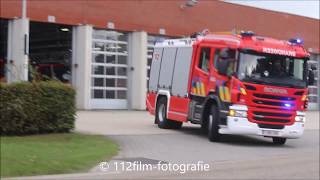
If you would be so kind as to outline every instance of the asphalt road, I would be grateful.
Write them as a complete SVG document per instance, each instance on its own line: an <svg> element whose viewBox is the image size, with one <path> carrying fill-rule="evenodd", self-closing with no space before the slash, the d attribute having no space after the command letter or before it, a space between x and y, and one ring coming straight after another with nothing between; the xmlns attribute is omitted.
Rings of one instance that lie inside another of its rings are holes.
<svg viewBox="0 0 320 180"><path fill-rule="evenodd" d="M319 179L319 130L307 130L301 139L289 140L285 146L279 146L273 145L271 139L249 136L234 136L226 135L221 143L212 143L208 141L206 136L200 132L199 128L191 127L180 129L177 134L141 136L143 135L125 136L112 136L112 138L118 142L122 148L122 152L118 157L118 159L131 162L133 157L135 161L141 161L147 163L152 160L167 162L174 164L183 164L192 163L196 164L198 161L202 161L210 165L210 172L188 172L184 174L179 174L178 172L164 173L157 171L154 174L149 172L144 174L144 179L155 178L178 178L197 179L201 178L216 179L307 179ZM136 177L140 178L141 173L130 173L130 178ZM128 176L117 175L110 176L123 178ZM109 164L114 165L114 161Z"/></svg>
<svg viewBox="0 0 320 180"><path fill-rule="evenodd" d="M121 150L119 154L102 169L99 165L87 173L33 177L27 178L17 178L20 179L305 179L319 179L319 130L318 123L319 119L316 113L311 114L313 118L310 123L315 125L307 127L302 138L289 140L284 146L278 146L273 144L271 139L262 137L250 136L246 136L224 135L221 143L215 143L209 142L205 134L203 134L198 126L188 124L179 130L162 130L152 123L150 116L142 114L139 112L134 112L141 121L134 118L129 120L133 125L143 127L141 130L148 130L140 133L137 130L131 131L132 127L128 126L122 126L121 118L129 122L128 118L122 117L118 117L118 125L112 126L120 129L113 128L107 136L119 143ZM194 171L188 170L184 173L180 173L182 169L176 169L176 171L170 171L165 169L157 169L160 160L163 165L175 164L181 168L181 165L194 164L200 162L209 166L209 171ZM96 124L93 119L90 126L86 123L82 125L77 125L80 132L94 133L94 123L98 128L98 132L102 131L103 121L97 120ZM142 170L141 165L150 164L154 167L152 170ZM139 168L137 165L133 171L133 162L141 163ZM106 113L101 112L101 118L106 119ZM96 112L94 118L99 118ZM116 116L113 112L111 116ZM107 123L105 125L112 125Z"/></svg>

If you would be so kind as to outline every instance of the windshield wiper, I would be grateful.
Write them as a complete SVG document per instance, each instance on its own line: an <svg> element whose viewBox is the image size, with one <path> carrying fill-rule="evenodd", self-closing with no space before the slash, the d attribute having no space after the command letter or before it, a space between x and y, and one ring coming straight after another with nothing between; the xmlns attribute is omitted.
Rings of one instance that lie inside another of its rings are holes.
<svg viewBox="0 0 320 180"><path fill-rule="evenodd" d="M243 80L246 81L251 82L259 84L268 84L268 83L262 80L253 78L251 77L247 77Z"/></svg>

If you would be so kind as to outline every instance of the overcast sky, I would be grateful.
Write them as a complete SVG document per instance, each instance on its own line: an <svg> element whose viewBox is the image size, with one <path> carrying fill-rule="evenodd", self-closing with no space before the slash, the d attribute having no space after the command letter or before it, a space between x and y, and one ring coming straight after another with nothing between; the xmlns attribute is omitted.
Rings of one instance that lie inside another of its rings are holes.
<svg viewBox="0 0 320 180"><path fill-rule="evenodd" d="M319 9L320 3L319 5L319 0L225 0L225 1L243 5L251 6L270 10L284 12L288 13L293 14L319 19Z"/></svg>

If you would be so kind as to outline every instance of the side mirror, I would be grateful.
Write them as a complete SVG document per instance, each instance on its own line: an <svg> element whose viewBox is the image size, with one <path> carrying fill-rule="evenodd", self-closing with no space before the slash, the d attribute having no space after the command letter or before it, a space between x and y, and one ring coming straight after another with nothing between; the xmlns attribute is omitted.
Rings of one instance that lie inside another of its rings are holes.
<svg viewBox="0 0 320 180"><path fill-rule="evenodd" d="M311 70L309 70L308 75L308 85L314 85L315 78L314 77L314 72Z"/></svg>

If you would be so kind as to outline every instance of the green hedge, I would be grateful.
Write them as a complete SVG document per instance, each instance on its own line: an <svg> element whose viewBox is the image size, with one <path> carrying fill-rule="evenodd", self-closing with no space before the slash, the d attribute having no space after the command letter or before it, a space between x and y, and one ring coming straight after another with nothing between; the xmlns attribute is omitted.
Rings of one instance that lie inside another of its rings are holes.
<svg viewBox="0 0 320 180"><path fill-rule="evenodd" d="M41 82L23 82L8 84L0 84L0 135L13 135L36 134L48 133L67 132L74 128L75 114L75 91L71 86L55 81L45 81Z"/></svg>

